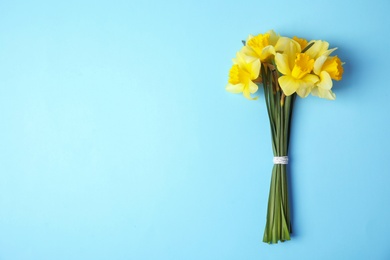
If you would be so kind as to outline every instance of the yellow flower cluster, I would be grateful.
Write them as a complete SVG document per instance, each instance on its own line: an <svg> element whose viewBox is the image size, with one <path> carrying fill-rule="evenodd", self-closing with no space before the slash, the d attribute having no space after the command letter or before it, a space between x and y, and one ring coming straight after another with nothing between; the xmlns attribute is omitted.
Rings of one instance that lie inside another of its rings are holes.
<svg viewBox="0 0 390 260"><path fill-rule="evenodd" d="M295 37L291 38L279 36L272 29L266 33L255 36L250 35L242 49L236 55L229 73L229 78L226 90L233 93L242 93L247 99L252 99L251 94L255 93L258 89L256 82L261 82L260 73L261 66L275 66L279 72L278 82L284 94L289 96L295 93L304 98L311 94L319 97L334 100L336 95L332 92L333 80L341 80L343 72L342 61L336 56L330 56L335 49L329 49L329 43L321 40L313 40L309 42L307 40Z"/></svg>

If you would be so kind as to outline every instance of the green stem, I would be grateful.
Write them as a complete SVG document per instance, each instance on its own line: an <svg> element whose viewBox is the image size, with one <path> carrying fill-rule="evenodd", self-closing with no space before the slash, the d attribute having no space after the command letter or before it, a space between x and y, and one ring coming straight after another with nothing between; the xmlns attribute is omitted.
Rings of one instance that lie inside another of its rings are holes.
<svg viewBox="0 0 390 260"><path fill-rule="evenodd" d="M273 89L273 84L278 84L278 76L277 71L272 71L266 66L262 67L262 75L267 109L271 127L271 131L273 150L274 156L288 156L290 125L293 105L295 96L282 97L282 91L278 85ZM290 239L291 227L288 189L287 170L287 166L278 164L273 166L268 204L267 219L263 240L265 243L274 243L283 242ZM281 98L285 98L284 102L280 102Z"/></svg>

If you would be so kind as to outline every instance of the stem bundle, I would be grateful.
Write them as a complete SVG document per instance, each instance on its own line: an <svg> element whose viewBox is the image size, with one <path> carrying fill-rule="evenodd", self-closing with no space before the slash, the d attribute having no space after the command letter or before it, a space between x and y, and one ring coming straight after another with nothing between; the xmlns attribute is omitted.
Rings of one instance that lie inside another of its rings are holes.
<svg viewBox="0 0 390 260"><path fill-rule="evenodd" d="M261 72L263 83L267 109L270 122L273 153L275 157L288 156L290 124L295 94L287 97L283 94L278 82L278 73L273 64L262 63ZM274 164L272 174L270 189L266 224L263 241L267 243L276 243L279 241L283 242L290 239L291 227L288 187L287 174L287 168L285 164Z"/></svg>

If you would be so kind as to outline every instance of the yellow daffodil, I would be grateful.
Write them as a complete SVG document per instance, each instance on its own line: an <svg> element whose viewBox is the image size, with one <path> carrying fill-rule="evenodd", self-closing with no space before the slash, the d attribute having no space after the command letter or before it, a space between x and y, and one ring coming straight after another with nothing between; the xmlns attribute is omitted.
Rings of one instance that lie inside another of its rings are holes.
<svg viewBox="0 0 390 260"><path fill-rule="evenodd" d="M256 36L249 35L248 40L247 38L246 45L242 48L242 52L248 56L255 57L259 59L263 62L266 61L275 54L275 46L279 40L279 36L272 30L271 30L264 34L260 34Z"/></svg>
<svg viewBox="0 0 390 260"><path fill-rule="evenodd" d="M317 59L314 65L314 72L317 73L322 70L328 72L331 78L338 81L342 79L343 69L341 60L336 56L331 57L327 57L321 56L321 57Z"/></svg>
<svg viewBox="0 0 390 260"><path fill-rule="evenodd" d="M241 52L238 52L236 58L232 60L234 64L230 70L228 83L226 87L226 91L233 93L240 93L242 92L244 96L248 99L252 100L258 98L253 98L249 95L254 93L258 90L258 86L252 81L258 78L261 64L259 59L252 57L246 55Z"/></svg>
<svg viewBox="0 0 390 260"><path fill-rule="evenodd" d="M316 84L312 91L312 95L317 96L321 98L325 98L330 100L334 100L336 98L335 94L331 91L333 84L332 79L337 80L341 80L343 72L342 62L337 56L331 57L325 56L327 55L322 55L315 61L313 69L314 73L318 75L320 79Z"/></svg>
<svg viewBox="0 0 390 260"><path fill-rule="evenodd" d="M275 56L275 61L279 72L283 74L283 76L279 77L279 84L283 91L286 96L289 96L296 92L300 97L306 97L311 91L318 79L317 75L310 74L314 66L314 59L312 59L305 53L299 53L300 49L299 44L291 40L289 46L283 54L277 52Z"/></svg>

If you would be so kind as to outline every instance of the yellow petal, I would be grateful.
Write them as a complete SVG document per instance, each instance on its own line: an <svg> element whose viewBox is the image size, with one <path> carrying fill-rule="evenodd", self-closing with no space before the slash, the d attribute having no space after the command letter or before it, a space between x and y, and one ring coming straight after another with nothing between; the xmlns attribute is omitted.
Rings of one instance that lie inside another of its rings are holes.
<svg viewBox="0 0 390 260"><path fill-rule="evenodd" d="M297 54L301 52L300 45L296 42L290 39L289 38L289 42L286 48L283 53L284 54L286 54L288 58L289 68L292 70L295 64L295 61Z"/></svg>
<svg viewBox="0 0 390 260"><path fill-rule="evenodd" d="M287 37L280 37L277 42L275 46L276 53L277 52L284 53L289 51L295 53L299 53L301 52L301 48L299 44L291 39Z"/></svg>
<svg viewBox="0 0 390 260"><path fill-rule="evenodd" d="M273 46L275 46L275 45L277 42L280 36L273 31L274 30L270 30L266 33L270 35L269 40L269 44Z"/></svg>
<svg viewBox="0 0 390 260"><path fill-rule="evenodd" d="M335 100L336 96L331 90L319 89L321 88L316 87L312 90L311 94L318 97L323 98L330 100Z"/></svg>
<svg viewBox="0 0 390 260"><path fill-rule="evenodd" d="M299 96L303 98L307 97L314 87L316 85L314 84L318 82L318 77L314 75L310 74L308 74L300 80L297 82L299 82L299 86L296 92Z"/></svg>
<svg viewBox="0 0 390 260"><path fill-rule="evenodd" d="M332 48L334 49L330 49L324 52L322 55L329 56L332 52L336 50L338 48Z"/></svg>
<svg viewBox="0 0 390 260"><path fill-rule="evenodd" d="M310 84L315 85L319 80L318 76L311 74L307 74L302 80L306 82L308 84Z"/></svg>
<svg viewBox="0 0 390 260"><path fill-rule="evenodd" d="M333 83L331 78L328 72L324 71L323 70L320 74L320 80L317 84L318 87L322 89L330 90L332 87Z"/></svg>
<svg viewBox="0 0 390 260"><path fill-rule="evenodd" d="M262 61L268 60L266 59L270 57L270 56L275 55L275 50L274 46L269 45L265 47L262 50L260 58Z"/></svg>
<svg viewBox="0 0 390 260"><path fill-rule="evenodd" d="M245 54L241 52L237 52L236 54L236 58L233 58L232 60L234 64L238 64L241 68L241 65L245 63Z"/></svg>
<svg viewBox="0 0 390 260"><path fill-rule="evenodd" d="M287 96L289 96L296 92L296 91L299 87L299 82L290 76L280 76L278 80L279 84L282 89L284 94Z"/></svg>
<svg viewBox="0 0 390 260"><path fill-rule="evenodd" d="M288 58L287 54L284 54L276 53L275 58L276 65L279 72L285 75L289 75L291 74L291 70L289 66Z"/></svg>
<svg viewBox="0 0 390 260"><path fill-rule="evenodd" d="M245 53L240 52L237 54L241 56L243 61L246 63L251 63L257 60L259 60L255 57L250 56L243 54Z"/></svg>
<svg viewBox="0 0 390 260"><path fill-rule="evenodd" d="M253 80L258 78L259 76L261 65L260 60L257 59L255 60L250 64L252 65L251 68L251 79Z"/></svg>
<svg viewBox="0 0 390 260"><path fill-rule="evenodd" d="M321 41L321 43L322 43L318 53L317 56L317 57L322 55L327 51L329 47L329 43L325 41Z"/></svg>
<svg viewBox="0 0 390 260"><path fill-rule="evenodd" d="M233 58L232 60L234 64L237 64L241 67L243 67L244 64L248 63L248 58L251 56L247 56L244 52L240 51L236 53L236 58ZM255 58L251 58L252 60Z"/></svg>
<svg viewBox="0 0 390 260"><path fill-rule="evenodd" d="M237 52L236 57L236 58L232 60L234 61L237 67L238 64L239 70L246 72L244 73L248 75L244 77L248 77L252 80L258 78L260 70L260 66L261 66L259 59L257 58L245 55L243 52ZM240 78L242 79L240 79L242 83L246 83L247 81ZM236 82L229 82L232 83L238 83Z"/></svg>
<svg viewBox="0 0 390 260"><path fill-rule="evenodd" d="M247 56L259 58L259 56L252 48L247 46L243 46L240 52L241 52Z"/></svg>
<svg viewBox="0 0 390 260"><path fill-rule="evenodd" d="M254 83L251 81L249 83L249 92L253 94L253 93L257 92L258 88L258 85Z"/></svg>
<svg viewBox="0 0 390 260"><path fill-rule="evenodd" d="M305 53L311 57L311 58L315 59L322 55L328 50L329 44L328 42L319 40L312 40L314 41L310 41L309 44L313 42L315 43L305 52Z"/></svg>
<svg viewBox="0 0 390 260"><path fill-rule="evenodd" d="M310 93L312 89L306 85L301 85L300 88L297 89L296 93L302 98L306 98Z"/></svg>
<svg viewBox="0 0 390 260"><path fill-rule="evenodd" d="M253 98L250 96L250 92L249 88L245 88L243 92L244 97L250 100L256 100L257 98L258 97Z"/></svg>
<svg viewBox="0 0 390 260"><path fill-rule="evenodd" d="M227 91L231 93L235 93L235 94L243 92L244 88L244 85L242 83L236 84L234 84L228 83L225 88L226 90Z"/></svg>
<svg viewBox="0 0 390 260"><path fill-rule="evenodd" d="M236 59L234 59L235 63L240 65L240 67L244 67L241 65L254 62L258 58L246 55L243 51L240 51L236 53Z"/></svg>
<svg viewBox="0 0 390 260"><path fill-rule="evenodd" d="M316 60L314 64L314 66L313 70L315 74L320 75L322 67L324 63L327 59L327 58L328 57L323 55L316 59Z"/></svg>

